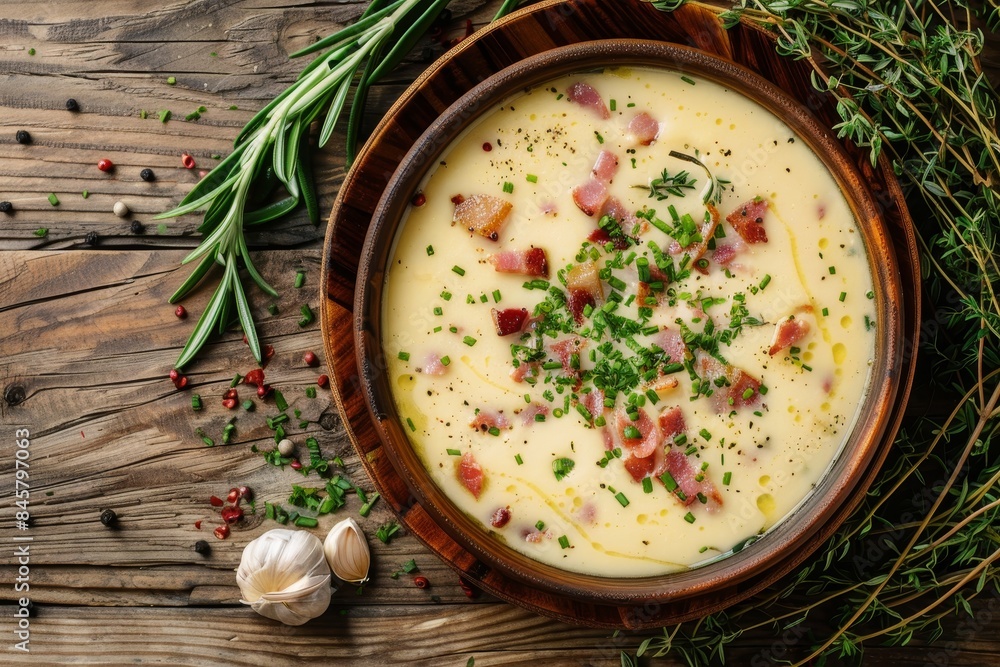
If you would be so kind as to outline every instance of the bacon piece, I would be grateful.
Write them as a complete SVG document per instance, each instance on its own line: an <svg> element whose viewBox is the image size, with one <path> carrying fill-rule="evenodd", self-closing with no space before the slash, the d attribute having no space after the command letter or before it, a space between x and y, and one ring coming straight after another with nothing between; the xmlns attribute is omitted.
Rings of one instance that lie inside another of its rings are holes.
<svg viewBox="0 0 1000 667"><path fill-rule="evenodd" d="M489 261L494 265L496 272L520 274L535 277L548 277L549 273L546 254L543 248L533 247L525 250L507 250L496 253L490 256Z"/></svg>
<svg viewBox="0 0 1000 667"><path fill-rule="evenodd" d="M808 334L810 330L810 326L807 320L792 315L786 318L777 324L771 346L769 350L769 355L773 357L782 350L788 348L798 342Z"/></svg>
<svg viewBox="0 0 1000 667"><path fill-rule="evenodd" d="M676 377L672 376L661 376L648 383L647 387L658 393L663 393L674 389L679 386L679 382Z"/></svg>
<svg viewBox="0 0 1000 667"><path fill-rule="evenodd" d="M589 84L582 82L575 82L567 88L566 95L569 100L593 111L599 118L606 119L610 118L610 112L599 92Z"/></svg>
<svg viewBox="0 0 1000 667"><path fill-rule="evenodd" d="M491 313L496 331L498 336L505 336L521 332L528 317L528 311L523 308L510 308L499 310L492 308Z"/></svg>
<svg viewBox="0 0 1000 667"><path fill-rule="evenodd" d="M654 142L659 135L660 129L659 123L651 116L645 112L639 112L630 121L627 127L627 131L639 144L647 146Z"/></svg>
<svg viewBox="0 0 1000 667"><path fill-rule="evenodd" d="M465 452L456 466L456 474L459 481L465 488L471 492L476 499L480 497L485 480L485 476L482 468L475 460L471 452Z"/></svg>
<svg viewBox="0 0 1000 667"><path fill-rule="evenodd" d="M720 214L714 205L710 202L706 204L709 215L705 217L699 228L700 241L693 242L687 246L682 248L676 240L672 240L668 247L668 252L674 256L683 252L691 257L691 264L698 268L698 263L707 250L708 244L713 237L717 226L720 220Z"/></svg>
<svg viewBox="0 0 1000 667"><path fill-rule="evenodd" d="M549 407L538 403L533 403L523 410L522 410L520 414L522 421L522 425L529 426L536 422L535 416L539 414L546 416L549 414Z"/></svg>
<svg viewBox="0 0 1000 667"><path fill-rule="evenodd" d="M440 355L431 352L426 358L422 370L424 374L436 376L444 375L448 368L442 363Z"/></svg>
<svg viewBox="0 0 1000 667"><path fill-rule="evenodd" d="M551 539L551 534L549 530L541 531L537 529L531 529L523 532L524 540L530 543L539 543L544 539Z"/></svg>
<svg viewBox="0 0 1000 667"><path fill-rule="evenodd" d="M653 456L643 457L628 456L624 461L623 464L626 471L630 474L634 481L641 482L643 478L651 476L655 467L655 460Z"/></svg>
<svg viewBox="0 0 1000 667"><path fill-rule="evenodd" d="M615 250L624 250L631 246L630 241L626 237L619 235L612 237L606 229L598 228L589 234L587 238L592 244L604 247L608 243L612 243Z"/></svg>
<svg viewBox="0 0 1000 667"><path fill-rule="evenodd" d="M580 374L580 368L573 368L572 357L575 354L581 357L583 351L587 345L587 339L577 336L572 336L553 343L549 346L551 350L559 359L562 364L564 373L570 376L574 376Z"/></svg>
<svg viewBox="0 0 1000 667"><path fill-rule="evenodd" d="M580 402L588 411L592 417L591 424L600 416L606 416L609 411L604 404L604 393L599 389L595 389L580 396ZM614 434L612 429L605 418L605 426L601 427L601 433L605 448L609 451L613 450L616 445Z"/></svg>
<svg viewBox="0 0 1000 667"><path fill-rule="evenodd" d="M668 328L662 328L653 342L662 349L669 355L669 363L682 363L686 357L687 349L680 332L674 329Z"/></svg>
<svg viewBox="0 0 1000 667"><path fill-rule="evenodd" d="M727 216L726 220L730 223L744 241L749 244L766 243L768 239L763 225L764 216L768 209L768 201L759 196L744 203Z"/></svg>
<svg viewBox="0 0 1000 667"><path fill-rule="evenodd" d="M513 204L505 200L488 195L476 194L462 200L456 205L452 221L467 229L493 241L498 241L500 232L508 219Z"/></svg>
<svg viewBox="0 0 1000 667"><path fill-rule="evenodd" d="M616 434L620 437L625 448L636 458L645 458L650 456L661 443L661 435L658 427L643 409L638 409L638 417L635 421L631 420L623 408L619 408L616 412ZM626 435L626 430L631 426L639 432L639 437L631 438Z"/></svg>
<svg viewBox="0 0 1000 667"><path fill-rule="evenodd" d="M591 177L584 183L573 188L573 196L574 202L587 216L592 217L603 207L609 196L606 184L595 178Z"/></svg>
<svg viewBox="0 0 1000 667"><path fill-rule="evenodd" d="M605 183L610 183L618 169L619 163L618 157L608 150L602 150L599 154L592 171L593 176L597 179Z"/></svg>
<svg viewBox="0 0 1000 667"><path fill-rule="evenodd" d="M519 383L524 381L526 377L538 377L538 364L535 362L520 362L518 366L512 369L510 373L512 380Z"/></svg>
<svg viewBox="0 0 1000 667"><path fill-rule="evenodd" d="M706 499L705 508L710 512L716 511L722 506L723 500L721 495L712 482L706 477L700 482L696 480L699 470L695 468L688 456L678 449L672 449L666 453L666 469L677 484L679 491L683 493L683 503L688 506L698 501L698 494L701 493ZM681 496L677 495L680 501Z"/></svg>
<svg viewBox="0 0 1000 667"><path fill-rule="evenodd" d="M658 423L662 436L665 441L671 441L678 435L686 431L686 426L682 410L678 405L664 410L658 417Z"/></svg>
<svg viewBox="0 0 1000 667"><path fill-rule="evenodd" d="M596 307L604 303L603 287L601 283L597 266L593 261L576 265L566 273L566 284L568 296L567 305L577 324L582 324L584 320L583 312L586 305Z"/></svg>
<svg viewBox="0 0 1000 667"><path fill-rule="evenodd" d="M648 282L639 281L637 286L636 299L636 303L637 307L648 308L652 308L659 305L659 296L651 288ZM650 303L648 300L651 296L655 303Z"/></svg>
<svg viewBox="0 0 1000 667"><path fill-rule="evenodd" d="M707 356L700 356L698 362L699 375L713 384L713 393L710 399L714 409L719 414L727 413L731 410L760 405L761 400L760 389L761 382L741 369L731 365L725 366L715 359ZM721 377L725 379L725 383L721 388L715 385L716 380ZM746 399L742 396L748 389L752 390Z"/></svg>
<svg viewBox="0 0 1000 667"><path fill-rule="evenodd" d="M491 516L490 524L495 528L503 528L510 520L511 517L510 506L502 507L496 509Z"/></svg>
<svg viewBox="0 0 1000 667"><path fill-rule="evenodd" d="M508 429L512 426L505 416L501 412L479 409L470 422L470 426L479 431L486 433L492 428L504 429Z"/></svg>
<svg viewBox="0 0 1000 667"><path fill-rule="evenodd" d="M731 264L738 254L740 254L746 247L745 243L740 238L731 243L723 244L717 243L712 255L712 260L716 263L722 266L727 266Z"/></svg>

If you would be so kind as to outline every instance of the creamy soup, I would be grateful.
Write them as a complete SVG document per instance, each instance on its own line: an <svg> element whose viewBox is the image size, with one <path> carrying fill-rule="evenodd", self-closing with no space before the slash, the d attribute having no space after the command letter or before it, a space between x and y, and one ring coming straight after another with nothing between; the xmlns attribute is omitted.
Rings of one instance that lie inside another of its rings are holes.
<svg viewBox="0 0 1000 667"><path fill-rule="evenodd" d="M768 110L711 81L667 71L635 68L566 77L526 91L487 113L450 146L414 196L397 237L383 295L383 344L398 411L419 458L442 491L496 539L537 560L565 569L604 576L646 576L681 570L733 552L767 531L806 499L850 433L867 387L874 346L874 294L865 249L849 206L831 175L802 140Z"/></svg>

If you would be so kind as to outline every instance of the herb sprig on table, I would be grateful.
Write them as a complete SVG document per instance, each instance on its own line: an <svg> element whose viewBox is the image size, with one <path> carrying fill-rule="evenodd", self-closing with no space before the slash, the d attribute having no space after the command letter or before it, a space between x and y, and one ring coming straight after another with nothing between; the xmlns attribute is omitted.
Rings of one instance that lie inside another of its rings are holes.
<svg viewBox="0 0 1000 667"><path fill-rule="evenodd" d="M177 207L157 217L163 219L204 210L203 222L197 230L205 235L198 247L183 262L201 261L170 299L171 304L182 299L204 279L214 264L224 267L223 277L174 365L179 370L192 360L214 332L222 333L229 325L234 307L255 360L263 361L251 310L239 271L239 264L261 290L272 296L278 295L254 267L245 238L245 228L278 219L304 202L311 222L318 225L319 213L308 148L311 124L322 119L317 144L321 149L329 140L342 112L349 107L347 130L347 160L352 162L367 94L371 86L396 67L437 20L451 0L373 0L357 22L291 55L297 57L326 50L303 69L296 81L258 112L236 137L234 151L193 188ZM506 0L497 14L497 18L517 8L517 0ZM272 196L281 187L283 197Z"/></svg>
<svg viewBox="0 0 1000 667"><path fill-rule="evenodd" d="M842 0L832 4L816 0L742 0L729 9L697 4L718 14L728 28L743 20L775 32L780 55L807 59L814 69L813 85L834 96L841 119L838 133L870 151L872 165L881 156L888 158L905 188L916 225L933 326L924 325L921 364L930 367L930 389L945 408L939 415L908 420L894 444L892 456L859 509L817 555L788 578L747 602L700 620L668 628L639 645L638 655L677 654L692 666L724 658L726 646L745 632L768 627L787 638L790 629L802 664L818 659L860 657L867 643L904 645L915 637L934 640L943 633L942 619L956 613L972 615L974 598L1000 595L1000 534L1000 444L993 441L1000 429L1000 306L995 289L1000 280L995 244L1000 228L1000 142L997 132L998 96L980 69L978 56L986 39L999 40L1000 10L995 0L989 2L988 37L974 27L972 11L960 4L918 0ZM832 614L833 632L817 637L809 619L821 607ZM668 12L682 3L669 1L653 4Z"/></svg>

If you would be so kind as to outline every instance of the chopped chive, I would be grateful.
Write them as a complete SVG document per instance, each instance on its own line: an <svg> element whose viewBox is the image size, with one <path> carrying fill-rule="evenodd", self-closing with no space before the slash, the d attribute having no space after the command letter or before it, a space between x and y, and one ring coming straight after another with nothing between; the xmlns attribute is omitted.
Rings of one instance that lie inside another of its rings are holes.
<svg viewBox="0 0 1000 667"><path fill-rule="evenodd" d="M825 307L824 307L821 312L824 317L829 316L829 309Z"/></svg>
<svg viewBox="0 0 1000 667"><path fill-rule="evenodd" d="M692 445L685 450L685 454L686 456L690 456L696 453L697 453L698 449L696 446Z"/></svg>
<svg viewBox="0 0 1000 667"><path fill-rule="evenodd" d="M460 276L464 276L465 274L465 270L457 265L453 266L452 271ZM433 252L432 250L431 253Z"/></svg>
<svg viewBox="0 0 1000 667"><path fill-rule="evenodd" d="M82 198L86 199L89 198L89 190L83 190L82 194Z"/></svg>
<svg viewBox="0 0 1000 667"><path fill-rule="evenodd" d="M514 187L514 183L507 181L505 181L502 186L503 192L508 194L513 193Z"/></svg>
<svg viewBox="0 0 1000 667"><path fill-rule="evenodd" d="M758 392L762 395L766 395L768 392L768 387L765 385L760 385L759 389L758 387Z"/></svg>
<svg viewBox="0 0 1000 667"><path fill-rule="evenodd" d="M669 471L660 476L661 481L663 482L666 488L670 493L678 489L678 485L677 483Z"/></svg>
<svg viewBox="0 0 1000 667"><path fill-rule="evenodd" d="M434 332L432 333L437 333L443 330L443 327L441 326L436 326L432 331Z"/></svg>
<svg viewBox="0 0 1000 667"><path fill-rule="evenodd" d="M471 294L467 296L466 303L469 304L475 304L475 299Z"/></svg>
<svg viewBox="0 0 1000 667"><path fill-rule="evenodd" d="M236 373L231 381L230 385L230 388L234 388L238 386L238 385L242 379L242 376L238 373Z"/></svg>
<svg viewBox="0 0 1000 667"><path fill-rule="evenodd" d="M300 271L296 273L294 284L294 287L298 289L304 286L306 276L304 272Z"/></svg>
<svg viewBox="0 0 1000 667"><path fill-rule="evenodd" d="M407 417L406 422L411 431L414 432L416 431L416 428L411 418Z"/></svg>
<svg viewBox="0 0 1000 667"><path fill-rule="evenodd" d="M527 181L533 183L537 183L538 179L537 175L531 174L527 174L526 179Z"/></svg>
<svg viewBox="0 0 1000 667"><path fill-rule="evenodd" d="M48 228L46 228L42 227L35 230L34 235L41 238L46 236L48 233Z"/></svg>
<svg viewBox="0 0 1000 667"><path fill-rule="evenodd" d="M447 454L453 456L461 456L462 452L458 449L447 448L446 451Z"/></svg>
<svg viewBox="0 0 1000 667"><path fill-rule="evenodd" d="M476 339L470 336L466 335L463 339L463 342L470 347L475 345L477 341Z"/></svg>
<svg viewBox="0 0 1000 667"><path fill-rule="evenodd" d="M615 496L616 500L619 502L622 507L626 507L629 505L629 501L623 493L619 492Z"/></svg>
<svg viewBox="0 0 1000 667"><path fill-rule="evenodd" d="M318 526L318 520L314 518L303 516L299 516L294 520L294 524L298 527L314 528Z"/></svg>
<svg viewBox="0 0 1000 667"><path fill-rule="evenodd" d="M841 292L839 297L839 301L842 302L844 302L846 298L847 294L846 292Z"/></svg>
<svg viewBox="0 0 1000 667"><path fill-rule="evenodd" d="M451 301L449 300L453 297L451 293L447 291L443 291L440 293L440 297L446 301Z"/></svg>
<svg viewBox="0 0 1000 667"><path fill-rule="evenodd" d="M283 395L279 390L275 389L274 392L275 403L277 408L280 412L284 412L289 407ZM279 415L286 418L283 421L287 420L287 415ZM274 419L278 419L277 417Z"/></svg>
<svg viewBox="0 0 1000 667"><path fill-rule="evenodd" d="M749 399L753 396L754 391L752 387L747 387L743 393L741 398L745 401Z"/></svg>
<svg viewBox="0 0 1000 667"><path fill-rule="evenodd" d="M643 492L648 494L652 492L653 489L651 477L645 477L642 481Z"/></svg>
<svg viewBox="0 0 1000 667"><path fill-rule="evenodd" d="M169 110L162 110L158 112L158 116L161 123L167 123L170 119L173 113Z"/></svg>
<svg viewBox="0 0 1000 667"><path fill-rule="evenodd" d="M835 275L836 273L836 267L834 266L829 266L828 269L830 275Z"/></svg>
<svg viewBox="0 0 1000 667"><path fill-rule="evenodd" d="M435 253L434 249L432 245L428 245L426 248L426 252L427 256L433 256Z"/></svg>
<svg viewBox="0 0 1000 667"><path fill-rule="evenodd" d="M51 193L48 195L48 199L49 203L53 206L57 206L60 203L58 197L54 194L56 193Z"/></svg>
<svg viewBox="0 0 1000 667"><path fill-rule="evenodd" d="M687 76L680 76L681 80L691 85L695 85L696 83L694 80Z"/></svg>
<svg viewBox="0 0 1000 667"><path fill-rule="evenodd" d="M711 432L710 432L706 429L704 428L699 431L699 435L704 439L707 440L705 441L711 440L712 436Z"/></svg>
<svg viewBox="0 0 1000 667"><path fill-rule="evenodd" d="M501 294L500 290L495 290L492 292L492 296L495 303L499 303L500 302L502 297Z"/></svg>
<svg viewBox="0 0 1000 667"><path fill-rule="evenodd" d="M871 291L866 292L866 295L865 295L867 299L872 300L875 298L875 292L870 290Z"/></svg>
<svg viewBox="0 0 1000 667"><path fill-rule="evenodd" d="M536 413L534 416L534 421L539 422L544 422L546 418L545 414L541 413Z"/></svg>
<svg viewBox="0 0 1000 667"><path fill-rule="evenodd" d="M254 411L255 405L252 400L248 399L242 402L242 408L246 411Z"/></svg>
<svg viewBox="0 0 1000 667"><path fill-rule="evenodd" d="M684 517L685 521L691 524L693 524L696 520L695 516L690 512L688 512Z"/></svg>
<svg viewBox="0 0 1000 667"><path fill-rule="evenodd" d="M495 437L499 436L500 434L500 429L497 427L491 427L488 431L489 434Z"/></svg>
<svg viewBox="0 0 1000 667"><path fill-rule="evenodd" d="M315 398L317 394L316 393L316 387L314 386L310 386L306 388L305 393L308 398Z"/></svg>
<svg viewBox="0 0 1000 667"><path fill-rule="evenodd" d="M609 102L610 107L610 111L616 111L617 107L617 104L616 99L612 98Z"/></svg>
<svg viewBox="0 0 1000 667"><path fill-rule="evenodd" d="M408 361L410 358L410 352L400 351L397 356L399 360L404 361Z"/></svg>
<svg viewBox="0 0 1000 667"><path fill-rule="evenodd" d="M730 485L732 477L732 473L730 472L726 472L723 476L722 481L723 485L727 485L726 486Z"/></svg>
<svg viewBox="0 0 1000 667"><path fill-rule="evenodd" d="M275 316L277 315L279 311L277 306L274 302L268 306L267 310L271 316Z"/></svg>
<svg viewBox="0 0 1000 667"><path fill-rule="evenodd" d="M523 465L523 460L520 454L516 454L514 458L517 465Z"/></svg>
<svg viewBox="0 0 1000 667"><path fill-rule="evenodd" d="M198 411L202 409L202 403L201 398L199 394L192 394L191 400L192 410Z"/></svg>
<svg viewBox="0 0 1000 667"><path fill-rule="evenodd" d="M536 529L540 531L544 529L545 525L543 521L540 520L536 522L535 527Z"/></svg>
<svg viewBox="0 0 1000 667"><path fill-rule="evenodd" d="M602 135L599 132L595 131L594 133L597 140L599 144L603 144L604 143L604 139Z"/></svg>
<svg viewBox="0 0 1000 667"><path fill-rule="evenodd" d="M441 357L440 361L443 366L449 366L451 362L450 357L446 355L446 356Z"/></svg>
<svg viewBox="0 0 1000 667"><path fill-rule="evenodd" d="M759 289L763 290L769 283L771 279L771 278L770 274L765 274L764 278L760 281Z"/></svg>
<svg viewBox="0 0 1000 667"><path fill-rule="evenodd" d="M301 328L307 326L314 321L314 315L309 305L307 304L303 304L300 309L300 312L302 316L298 322L298 324Z"/></svg>
<svg viewBox="0 0 1000 667"><path fill-rule="evenodd" d="M439 316L443 315L443 309L440 307L435 307L433 310L434 315Z"/></svg>
<svg viewBox="0 0 1000 667"><path fill-rule="evenodd" d="M567 536L563 535L558 538L558 542L561 548L565 549L569 548L570 544Z"/></svg>
<svg viewBox="0 0 1000 667"><path fill-rule="evenodd" d="M371 509L380 497L380 493L376 492L363 503L363 504L359 510L359 515L366 518L369 514ZM413 566L415 570L415 563ZM406 567L404 564L404 569Z"/></svg>

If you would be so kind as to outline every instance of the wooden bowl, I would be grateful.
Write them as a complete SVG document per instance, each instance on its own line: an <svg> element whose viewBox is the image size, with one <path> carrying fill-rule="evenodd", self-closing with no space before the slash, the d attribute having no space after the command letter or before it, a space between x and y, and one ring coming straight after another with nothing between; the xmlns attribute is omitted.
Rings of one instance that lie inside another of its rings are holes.
<svg viewBox="0 0 1000 667"><path fill-rule="evenodd" d="M894 426L891 419L904 368L903 345L902 289L892 242L880 208L869 187L834 136L801 105L776 86L743 67L692 48L644 40L617 39L586 42L549 50L522 60L484 80L446 109L411 147L391 178L374 212L361 255L354 306L354 333L361 387L377 433L394 469L432 520L458 544L503 575L552 594L597 605L665 605L738 588L743 581L765 577L804 557L803 551L819 545L813 538L819 531L828 534L844 518L841 508L862 493L872 461L880 461ZM609 578L566 571L536 561L491 538L483 528L458 509L431 480L411 445L395 408L382 347L381 296L395 236L405 210L420 182L442 153L479 115L518 91L570 74L601 69L608 65L656 67L704 77L745 95L778 116L812 149L836 179L858 222L874 283L877 330L874 366L854 430L812 493L799 507L754 543L725 557L686 571L659 576L631 578Z"/></svg>

